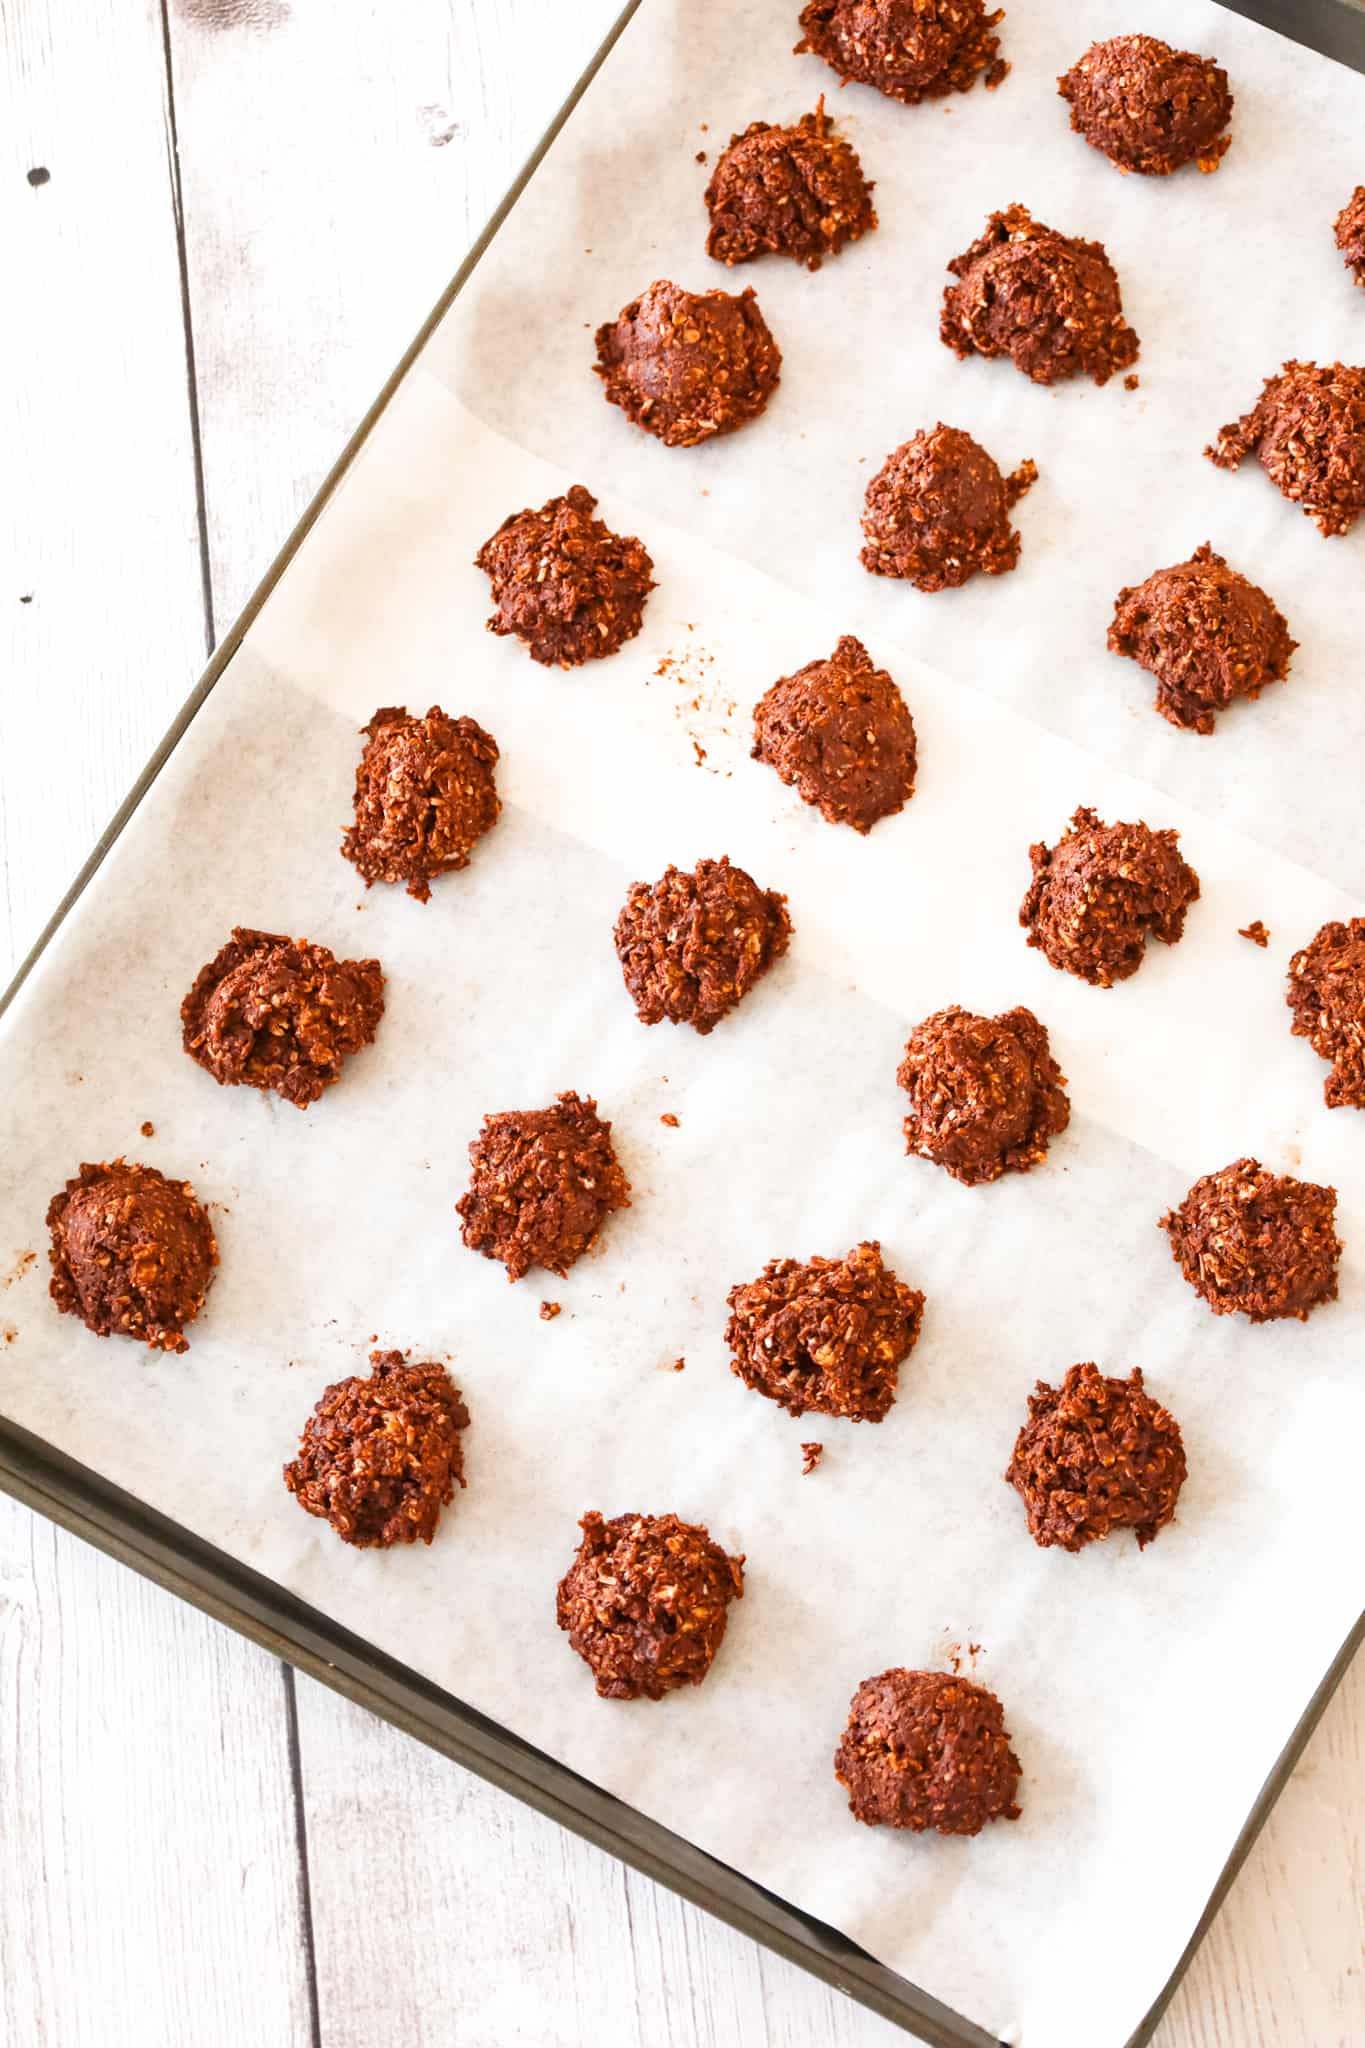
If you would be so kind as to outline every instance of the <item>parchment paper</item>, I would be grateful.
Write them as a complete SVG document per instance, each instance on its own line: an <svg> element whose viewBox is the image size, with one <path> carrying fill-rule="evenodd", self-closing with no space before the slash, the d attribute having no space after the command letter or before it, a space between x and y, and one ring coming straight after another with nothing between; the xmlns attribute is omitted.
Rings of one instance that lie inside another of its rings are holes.
<svg viewBox="0 0 1365 2048"><path fill-rule="evenodd" d="M814 279L768 264L748 274L787 353L781 394L757 428L694 455L661 450L604 405L588 372L591 327L656 274L707 285L696 153L753 117L798 114L830 80L790 55L791 7L649 0L127 831L5 1020L0 1167L0 1408L579 1770L851 1937L986 2028L1027 2048L1120 2048L1171 1970L1265 1775L1360 1607L1365 1223L1358 1117L1322 1106L1322 1065L1288 1030L1283 966L1325 919L1360 910L1360 538L1326 543L1256 475L1221 477L1198 452L1287 353L1360 359L1365 322L1328 228L1351 183L1365 83L1211 7L1142 5L1140 25L1220 56L1238 94L1234 148L1215 179L1122 180L1071 135L1049 80L1094 37L1136 25L1109 4L1010 14L1006 87L910 113L850 87L837 104L877 181L882 228ZM585 1508L678 1510L748 1556L747 1591L708 1684L656 1706L603 1703L553 1624L553 1592ZM278 1472L322 1387L363 1364L371 1339L448 1359L469 1401L468 1482L429 1552L354 1554L287 1497ZM1034 391L1005 364L958 364L934 339L942 262L1009 199L1110 245L1143 346L1140 389ZM928 1299L923 1336L881 1428L785 1417L729 1375L725 1291L776 1254L838 1253L867 1235ZM223 1266L186 1358L152 1359L57 1316L45 1297L44 1206L78 1162L124 1152L189 1177L216 1208ZM385 963L389 1007L377 1042L311 1112L214 1084L179 1051L178 999L235 922L288 930ZM957 1657L1001 1694L1025 1771L1022 1820L968 1842L904 1839L854 1826L829 1763L853 1686L884 1666ZM1002 1473L1033 1380L1092 1357L1113 1372L1137 1363L1183 1424L1191 1468L1178 1519L1145 1554L1117 1539L1079 1558L1036 1551ZM1041 1170L974 1191L903 1155L894 1067L910 1025L943 1003L1036 1008L1072 1085L1073 1123ZM482 1113L543 1103L565 1086L598 1094L635 1194L570 1279L519 1284L460 1246L453 1206ZM362 724L380 702L475 714L499 739L503 821L429 906L359 886L338 853ZM505 513L581 480L652 550L659 580L641 637L614 660L564 677L483 632L487 590L470 557ZM1146 678L1102 649L1113 592L1207 538L1273 591L1302 644L1290 681L1201 740L1156 718ZM1031 839L1057 837L1076 804L1176 827L1204 886L1183 942L1107 993L1052 972L1016 926ZM711 1038L636 1023L613 957L610 928L629 881L723 850L791 898L791 955ZM1215 1319L1182 1283L1155 1221L1193 1178L1244 1152L1340 1189L1342 1300L1289 1329ZM746 754L754 699L850 630L900 679L920 733L921 781L910 807L863 842L824 823ZM937 416L973 429L1004 462L1039 461L1017 574L929 600L857 569L857 511L869 465ZM802 1438L826 1443L818 1473L800 1477ZM1256 916L1274 935L1265 954L1236 936Z"/></svg>

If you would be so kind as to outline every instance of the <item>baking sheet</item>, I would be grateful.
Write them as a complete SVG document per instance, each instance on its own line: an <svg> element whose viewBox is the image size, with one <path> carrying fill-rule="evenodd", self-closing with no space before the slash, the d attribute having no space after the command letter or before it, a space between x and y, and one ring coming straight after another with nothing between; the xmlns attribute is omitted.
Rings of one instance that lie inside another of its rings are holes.
<svg viewBox="0 0 1365 2048"><path fill-rule="evenodd" d="M1355 1120L1321 1108L1319 1063L1286 1033L1283 959L1327 917L1353 910L1348 631L1360 543L1324 543L1260 481L1181 461L1202 387L1199 446L1286 352L1352 354L1350 280L1256 191L1242 199L1283 260L1240 263L1266 290L1173 369L1182 311L1151 274L1151 230L1119 240L1130 188L1067 134L1042 86L1090 36L1132 25L1089 7L1058 52L1045 25L1014 22L1004 91L909 115L850 89L839 103L878 182L883 229L814 279L752 274L788 358L780 399L758 428L693 457L637 442L586 375L584 332L656 273L702 283L694 152L757 113L796 113L821 89L820 66L789 58L786 8L646 7L7 1022L0 1247L36 1248L46 1199L79 1158L138 1152L219 1201L224 1268L186 1360L144 1361L51 1315L38 1265L0 1295L4 1410L700 1845L822 1918L1005 2039L1100 2048L1129 2034L1178 1956L1259 1785L1359 1607L1360 1522L1350 1458L1363 1421ZM359 1366L370 1335L450 1358L471 1402L470 1487L423 1556L354 1557L288 1501L277 1471L322 1384ZM749 1555L749 1588L710 1684L652 1710L602 1704L553 1627L553 1588L583 1506L677 1508ZM975 1644L977 1672L1002 1693L1025 1768L1025 1819L968 1843L886 1841L849 1823L828 1763L852 1685L887 1662L938 1662ZM379 1041L309 1116L214 1086L178 1053L177 999L233 921L288 928L385 961L391 1004ZM1071 1559L1034 1552L1000 1474L1032 1380L1082 1357L1141 1365L1183 1421L1192 1466L1179 1520L1155 1546ZM1141 392L1036 393L1003 365L957 364L933 339L941 261L1009 197L1111 246L1144 347ZM930 1301L899 1405L879 1431L780 1415L728 1376L723 1294L777 1252L839 1251L868 1234ZM1036 1007L1071 1078L1076 1120L1040 1173L966 1191L900 1153L894 1065L909 1024L947 1000ZM336 853L361 724L379 701L442 701L496 732L508 813L469 871L419 905L358 890ZM598 1092L637 1195L570 1281L512 1287L456 1238L464 1146L485 1109L537 1103L565 1085ZM505 511L583 478L660 565L644 636L599 672L548 676L481 631L487 590L467 561ZM1273 590L1303 644L1291 683L1202 742L1154 719L1139 672L1101 652L1112 591L1208 537ZM1154 1220L1197 1173L1248 1149L1342 1190L1343 1301L1288 1333L1217 1324L1179 1282ZM1205 888L1180 949L1154 952L1134 984L1099 993L1051 973L1013 923L1032 837L1054 837L1076 803L1178 826ZM636 1025L616 974L609 926L629 880L722 849L789 894L798 933L791 955L711 1040ZM766 685L854 629L900 678L920 729L921 787L906 814L849 845L746 757L744 712ZM866 463L940 413L1044 473L1020 512L1024 567L983 590L926 600L850 569ZM1317 220L1365 85L1219 13L1181 10L1181 38L1218 51L1239 90L1237 142L1218 178L1159 191L1162 269L1185 290L1237 247L1202 225L1232 179L1293 148L1295 215ZM562 289L538 252L592 246ZM1256 915L1276 934L1265 956L1235 936ZM803 1436L826 1441L820 1473L799 1478ZM650 212L620 205L622 160ZM991 190L961 200L993 151Z"/></svg>

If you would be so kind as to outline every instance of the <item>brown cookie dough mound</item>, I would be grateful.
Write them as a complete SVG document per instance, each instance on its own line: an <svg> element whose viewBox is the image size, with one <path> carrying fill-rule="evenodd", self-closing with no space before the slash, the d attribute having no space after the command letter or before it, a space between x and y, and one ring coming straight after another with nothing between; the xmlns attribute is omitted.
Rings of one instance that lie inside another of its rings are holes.
<svg viewBox="0 0 1365 2048"><path fill-rule="evenodd" d="M594 1674L600 1698L660 1700L670 1690L701 1683L707 1675L726 1631L728 1602L743 1595L743 1557L730 1557L712 1540L706 1527L684 1523L675 1515L624 1514L608 1520L591 1511L581 1519L582 1538L576 1557L557 1590L556 1622Z"/></svg>
<svg viewBox="0 0 1365 2048"><path fill-rule="evenodd" d="M973 1836L990 1820L1018 1818L1019 1760L1012 1750L1000 1700L987 1689L959 1676L895 1667L863 1682L852 1697L848 1721L834 1758L835 1775L848 1792L850 1813L867 1825Z"/></svg>
<svg viewBox="0 0 1365 2048"><path fill-rule="evenodd" d="M471 1185L455 1207L462 1220L461 1238L467 1246L504 1263L510 1281L518 1281L536 1264L562 1277L593 1243L609 1213L629 1206L630 1187L610 1142L611 1123L598 1117L596 1101L563 1091L552 1106L538 1111L510 1111L485 1116L481 1133L470 1143Z"/></svg>
<svg viewBox="0 0 1365 2048"><path fill-rule="evenodd" d="M1005 1477L1024 1501L1031 1534L1040 1548L1058 1546L1073 1553L1117 1530L1132 1529L1141 1549L1171 1520L1187 1469L1181 1432L1174 1418L1144 1390L1142 1370L1134 1367L1127 1380L1100 1374L1093 1362L1071 1366L1059 1390L1040 1380L1028 1401L1029 1420L1019 1433Z"/></svg>
<svg viewBox="0 0 1365 2048"><path fill-rule="evenodd" d="M276 934L235 927L231 939L201 971L181 1006L184 1050L222 1085L246 1085L275 1093L304 1110L340 1077L345 1058L372 1043L384 1008L384 977L378 960L338 960L327 948Z"/></svg>
<svg viewBox="0 0 1365 2048"><path fill-rule="evenodd" d="M1253 410L1222 428L1215 443L1203 451L1217 466L1234 471L1248 454L1255 454L1276 489L1313 519L1325 537L1346 534L1365 510L1365 367L1288 361L1279 374L1268 378Z"/></svg>
<svg viewBox="0 0 1365 2048"><path fill-rule="evenodd" d="M622 408L634 423L670 447L688 447L738 429L762 413L779 382L781 355L750 288L736 296L717 290L692 294L667 281L658 281L596 332L597 373L604 381L606 399Z"/></svg>
<svg viewBox="0 0 1365 2048"><path fill-rule="evenodd" d="M516 634L539 664L567 669L613 654L641 631L645 602L654 585L652 559L638 538L618 535L593 515L597 500L580 484L536 510L529 508L508 517L479 551L474 564L489 575L495 607L486 629L498 635Z"/></svg>
<svg viewBox="0 0 1365 2048"><path fill-rule="evenodd" d="M1028 944L1041 950L1051 965L1101 988L1134 975L1142 963L1148 935L1172 946L1182 937L1187 909L1200 896L1199 878L1177 852L1178 833L1170 829L1153 831L1143 822L1105 825L1092 809L1081 807L1055 849L1041 843L1030 846L1033 879L1019 912L1019 923L1028 929Z"/></svg>
<svg viewBox="0 0 1365 2048"><path fill-rule="evenodd" d="M903 1124L907 1153L934 1161L965 1186L993 1182L1007 1171L1028 1171L1046 1156L1050 1139L1066 1129L1071 1114L1064 1076L1050 1055L1047 1029L1023 1006L991 1019L953 1006L932 1015L913 1030L897 1074L898 1084L910 1094L910 1112Z"/></svg>
<svg viewBox="0 0 1365 2048"><path fill-rule="evenodd" d="M689 1024L706 1036L786 951L792 930L784 895L763 888L725 856L718 860L702 859L690 874L671 865L656 884L633 883L615 925L615 944L625 982L641 1022L651 1025L664 1021Z"/></svg>
<svg viewBox="0 0 1365 2048"><path fill-rule="evenodd" d="M878 1241L857 1244L841 1261L815 1256L805 1264L791 1259L772 1259L757 1280L731 1288L726 1341L732 1351L732 1371L747 1385L798 1417L808 1411L880 1423L895 1400L899 1368L919 1336L924 1298L884 1267Z"/></svg>
<svg viewBox="0 0 1365 2048"><path fill-rule="evenodd" d="M491 736L470 717L450 718L436 705L422 718L411 717L402 707L381 707L363 730L367 740L355 777L355 822L344 834L341 850L367 882L406 883L408 894L427 902L433 878L467 867L473 846L495 824L501 808L493 773L500 751Z"/></svg>
<svg viewBox="0 0 1365 2048"><path fill-rule="evenodd" d="M1336 1189L1270 1173L1253 1158L1243 1158L1196 1181L1180 1204L1159 1220L1170 1239L1173 1256L1188 1282L1216 1314L1245 1313L1254 1324L1282 1318L1305 1320L1313 1308L1338 1297L1337 1264L1343 1247L1334 1230Z"/></svg>
<svg viewBox="0 0 1365 2048"><path fill-rule="evenodd" d="M1357 186L1335 221L1335 238L1337 247L1342 253L1346 266L1352 273L1357 284L1365 290L1365 184Z"/></svg>
<svg viewBox="0 0 1365 2048"><path fill-rule="evenodd" d="M1216 714L1239 698L1256 699L1265 687L1286 677L1297 642L1290 635L1287 623L1266 592L1235 570L1206 542L1186 561L1155 572L1140 585L1119 590L1107 642L1110 652L1133 659L1158 680L1154 707L1173 724L1205 735L1213 732Z"/></svg>
<svg viewBox="0 0 1365 2048"><path fill-rule="evenodd" d="M1030 380L1046 385L1084 374L1100 385L1138 359L1138 335L1124 322L1119 282L1103 244L1066 236L1034 220L1025 207L1015 204L990 216L981 237L946 266L959 282L945 289L940 339L962 359L974 353L990 359L1005 354Z"/></svg>
<svg viewBox="0 0 1365 2048"><path fill-rule="evenodd" d="M461 1436L470 1419L463 1398L443 1365L429 1362L408 1364L402 1352L371 1352L371 1374L347 1378L327 1388L304 1426L297 1458L283 1468L284 1484L308 1513L326 1519L343 1540L358 1547L391 1547L394 1543L432 1542L442 1509L464 1483Z"/></svg>
<svg viewBox="0 0 1365 2048"><path fill-rule="evenodd" d="M95 1334L129 1336L155 1349L180 1353L188 1349L183 1329L199 1315L219 1257L212 1227L190 1184L167 1179L159 1170L119 1159L103 1164L84 1164L49 1205L45 1219L51 1234L51 1297L61 1311L76 1316Z"/></svg>
<svg viewBox="0 0 1365 2048"><path fill-rule="evenodd" d="M875 667L859 639L843 635L828 660L814 661L772 685L755 708L755 740L751 757L772 765L783 782L794 788L831 823L845 823L865 835L878 820L900 811L914 793L917 754L913 721L898 687L886 671Z"/></svg>
<svg viewBox="0 0 1365 2048"><path fill-rule="evenodd" d="M1326 1105L1365 1108L1365 919L1352 919L1348 924L1335 921L1325 924L1308 946L1296 952L1290 962L1287 1001L1293 1013L1292 1034L1309 1039L1314 1051L1332 1066L1323 1086Z"/></svg>
<svg viewBox="0 0 1365 2048"><path fill-rule="evenodd" d="M966 432L940 423L898 447L868 485L862 527L867 542L861 552L861 563L870 573L909 580L920 590L931 593L963 585L978 571L997 576L1016 568L1021 537L1010 525L1008 513L1037 478L1036 465L1027 460L1006 479L991 456Z"/></svg>
<svg viewBox="0 0 1365 2048"><path fill-rule="evenodd" d="M1095 44L1058 82L1059 94L1070 103L1071 128L1123 171L1164 177L1193 160L1205 174L1216 171L1231 141L1224 133L1234 104L1226 73L1211 60L1187 51L1176 51L1158 38L1133 33Z"/></svg>
<svg viewBox="0 0 1365 2048"><path fill-rule="evenodd" d="M768 253L787 256L811 270L878 225L869 184L853 147L836 134L822 97L815 109L789 128L758 121L733 137L717 164L703 199L711 218L706 252L729 267Z"/></svg>
<svg viewBox="0 0 1365 2048"><path fill-rule="evenodd" d="M907 105L969 89L984 71L987 88L998 86L1010 67L999 58L999 38L991 32L1003 16L1003 9L987 13L983 0L812 0L799 15L803 38L794 51L819 56L839 74L841 83L862 82Z"/></svg>

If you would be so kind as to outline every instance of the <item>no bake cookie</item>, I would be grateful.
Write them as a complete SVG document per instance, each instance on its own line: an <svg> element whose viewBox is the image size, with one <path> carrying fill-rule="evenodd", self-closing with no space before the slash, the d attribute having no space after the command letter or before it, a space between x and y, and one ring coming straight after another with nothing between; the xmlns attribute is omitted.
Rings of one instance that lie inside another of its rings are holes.
<svg viewBox="0 0 1365 2048"><path fill-rule="evenodd" d="M536 510L529 508L508 517L477 554L476 563L490 578L495 609L486 626L491 633L518 636L536 662L566 670L613 654L640 632L646 600L654 587L652 558L637 537L618 535L594 515L597 500L580 484Z"/></svg>
<svg viewBox="0 0 1365 2048"><path fill-rule="evenodd" d="M732 139L718 161L704 196L711 222L706 249L711 257L733 267L767 253L788 257L812 270L876 227L877 217L857 153L837 132L821 98L815 110L786 128L758 120Z"/></svg>
<svg viewBox="0 0 1365 2048"><path fill-rule="evenodd" d="M1337 1265L1343 1248L1334 1228L1336 1189L1270 1173L1254 1158L1243 1158L1196 1181L1180 1204L1159 1220L1185 1278L1216 1314L1245 1313L1254 1324L1284 1318L1306 1319L1312 1309L1338 1297Z"/></svg>
<svg viewBox="0 0 1365 2048"><path fill-rule="evenodd" d="M1219 467L1235 471L1246 456L1254 454L1277 490L1315 522L1324 537L1345 535L1365 510L1365 368L1337 363L1327 366L1291 360L1265 382L1261 396L1250 412L1223 427L1204 454Z"/></svg>
<svg viewBox="0 0 1365 2048"><path fill-rule="evenodd" d="M1058 82L1059 94L1069 102L1071 127L1122 171L1164 177L1192 161L1205 173L1216 171L1231 141L1225 132L1234 106L1226 72L1211 60L1144 34L1128 34L1095 44Z"/></svg>
<svg viewBox="0 0 1365 2048"><path fill-rule="evenodd" d="M940 423L897 447L867 487L862 525L865 541L860 560L869 573L908 580L925 593L960 587L978 572L999 576L1014 569L1020 554L1020 536L1010 523L1008 513L1038 477L1036 467L1030 459L1005 478L989 453L966 432Z"/></svg>
<svg viewBox="0 0 1365 2048"><path fill-rule="evenodd" d="M670 447L689 447L740 428L763 413L780 379L781 354L751 288L736 296L717 290L693 294L666 280L657 282L596 332L597 374L602 378L606 398L638 426Z"/></svg>
<svg viewBox="0 0 1365 2048"><path fill-rule="evenodd" d="M235 927L230 940L200 972L181 1006L184 1050L222 1085L245 1085L276 1094L304 1110L339 1079L345 1060L372 1042L384 1009L384 975L377 959L340 960L326 947L276 934Z"/></svg>
<svg viewBox="0 0 1365 2048"><path fill-rule="evenodd" d="M1102 244L1064 235L1034 219L1025 207L1015 204L991 215L981 236L946 266L957 282L945 289L940 326L941 340L961 358L1007 356L1031 380L1046 385L1084 375L1100 385L1138 359L1138 336L1124 320L1118 277Z"/></svg>
<svg viewBox="0 0 1365 2048"><path fill-rule="evenodd" d="M842 635L829 659L814 661L772 685L755 708L753 758L767 763L829 822L847 824L865 835L878 820L900 811L914 792L917 757L914 723L898 687L887 671L876 667L859 639Z"/></svg>
<svg viewBox="0 0 1365 2048"><path fill-rule="evenodd" d="M979 1016L954 1005L927 1018L912 1032L896 1077L911 1099L903 1127L908 1154L932 1160L965 1186L992 1182L1008 1171L1028 1171L1046 1156L1050 1140L1066 1128L1071 1112L1063 1075L1050 1054L1047 1030L1030 1010L1020 1007L996 1017Z"/></svg>
<svg viewBox="0 0 1365 2048"><path fill-rule="evenodd" d="M50 1233L51 1297L61 1311L76 1316L97 1336L125 1335L158 1350L180 1353L189 1348L183 1331L200 1313L219 1257L209 1217L189 1183L169 1179L157 1169L119 1158L104 1164L85 1163L49 1205L45 1219Z"/></svg>
<svg viewBox="0 0 1365 2048"><path fill-rule="evenodd" d="M1107 643L1111 652L1134 660L1157 679L1155 708L1174 725L1205 734L1213 732L1216 716L1239 698L1256 699L1269 684L1286 678L1296 643L1273 600L1204 542L1188 560L1154 572L1139 585L1119 590Z"/></svg>
<svg viewBox="0 0 1365 2048"><path fill-rule="evenodd" d="M1200 896L1199 878L1178 853L1178 833L1168 829L1154 831L1142 822L1105 825L1093 810L1083 807L1074 813L1069 828L1054 848L1042 843L1031 846L1032 881L1018 915L1030 945L1039 949L1052 966L1102 988L1129 977L1141 967L1149 935L1171 946L1182 937L1187 909Z"/></svg>
<svg viewBox="0 0 1365 2048"><path fill-rule="evenodd" d="M906 1285L884 1266L878 1242L859 1243L842 1260L816 1256L803 1263L784 1257L770 1261L756 1280L730 1289L726 1341L732 1353L732 1370L744 1383L798 1417L808 1411L872 1422L881 1422L895 1399L899 1369L919 1337L924 1295Z"/></svg>
<svg viewBox="0 0 1365 2048"><path fill-rule="evenodd" d="M860 81L909 106L956 91L967 91L982 74L988 89L1000 84L1009 67L999 56L999 37L993 33L1004 10L987 11L984 0L812 0L799 14L802 38L794 50L820 57L840 76L841 83Z"/></svg>
<svg viewBox="0 0 1365 2048"><path fill-rule="evenodd" d="M863 1682L852 1697L847 1724L834 1758L835 1775L848 1793L851 1814L866 1825L974 1836L992 1819L1018 1819L1019 1761L1011 1747L1000 1700L986 1688L958 1676L895 1667Z"/></svg>
<svg viewBox="0 0 1365 2048"><path fill-rule="evenodd" d="M610 1122L599 1117L595 1100L563 1091L549 1108L532 1111L508 1111L485 1116L480 1134L470 1143L471 1182L457 1205L464 1245L504 1264L510 1281L517 1281L537 1265L562 1277L593 1243L610 1212L629 1206L630 1187L612 1146Z"/></svg>
<svg viewBox="0 0 1365 2048"><path fill-rule="evenodd" d="M1019 1433L1005 1477L1024 1501L1030 1532L1040 1548L1056 1546L1074 1553L1116 1531L1132 1530L1141 1549L1171 1520L1188 1469L1181 1432L1173 1416L1145 1391L1142 1372L1135 1367L1125 1379L1102 1375L1092 1362L1071 1366L1058 1389L1040 1380L1028 1401L1028 1420Z"/></svg>
<svg viewBox="0 0 1365 2048"><path fill-rule="evenodd" d="M428 901L432 879L466 867L475 844L495 824L501 808L493 775L500 751L491 736L471 717L451 718L435 705L420 719L400 707L381 707L363 730L366 742L356 773L353 825L345 832L341 850L367 882L403 883L414 899Z"/></svg>
<svg viewBox="0 0 1365 2048"><path fill-rule="evenodd" d="M609 1520L592 1511L581 1519L582 1540L573 1563L557 1589L556 1617L571 1646L593 1671L599 1697L659 1700L669 1691L703 1682L726 1632L729 1602L743 1595L743 1557L728 1556L703 1526L685 1523L675 1515L624 1514Z"/></svg>
<svg viewBox="0 0 1365 2048"><path fill-rule="evenodd" d="M443 1365L432 1362L410 1363L400 1351L372 1351L370 1375L349 1377L326 1388L304 1427L297 1457L283 1468L284 1484L308 1513L324 1518L344 1541L358 1547L385 1547L421 1540L429 1545L457 1485L465 1486L461 1434L471 1419L461 1394Z"/></svg>
<svg viewBox="0 0 1365 2048"><path fill-rule="evenodd" d="M671 866L655 884L633 883L615 926L615 945L627 989L642 1023L688 1023L702 1035L708 1034L787 950L792 929L783 894L761 888L747 872L724 858L701 860L690 873Z"/></svg>

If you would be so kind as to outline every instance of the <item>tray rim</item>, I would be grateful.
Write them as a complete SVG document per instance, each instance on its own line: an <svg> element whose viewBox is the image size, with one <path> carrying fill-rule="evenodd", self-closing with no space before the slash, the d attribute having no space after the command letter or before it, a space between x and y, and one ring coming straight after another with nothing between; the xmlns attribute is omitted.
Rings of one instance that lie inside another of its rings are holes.
<svg viewBox="0 0 1365 2048"><path fill-rule="evenodd" d="M935 2048L1005 2048L996 2037L863 1951L838 1931L797 1908L525 1741L53 1445L0 1415L0 1490L269 1652L554 1820ZM644 0L626 2L207 664L141 772L0 997L0 1020L6 1013L232 660L426 345L464 287ZM1181 1981L1333 1695L1365 1639L1364 1609L1319 1682L1254 1800L1192 1933L1167 1980L1123 2048L1147 2048ZM1365 0L1218 0L1218 4L1331 59L1365 72Z"/></svg>

